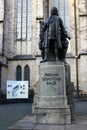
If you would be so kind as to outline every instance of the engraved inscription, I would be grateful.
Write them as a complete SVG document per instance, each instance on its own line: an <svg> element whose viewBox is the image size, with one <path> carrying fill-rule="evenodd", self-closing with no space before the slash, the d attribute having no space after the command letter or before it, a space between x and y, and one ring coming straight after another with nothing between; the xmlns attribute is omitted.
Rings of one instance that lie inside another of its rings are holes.
<svg viewBox="0 0 87 130"><path fill-rule="evenodd" d="M58 73L45 73L43 79L42 77L42 81L46 82L46 85L56 85L58 81L62 80L61 79Z"/></svg>

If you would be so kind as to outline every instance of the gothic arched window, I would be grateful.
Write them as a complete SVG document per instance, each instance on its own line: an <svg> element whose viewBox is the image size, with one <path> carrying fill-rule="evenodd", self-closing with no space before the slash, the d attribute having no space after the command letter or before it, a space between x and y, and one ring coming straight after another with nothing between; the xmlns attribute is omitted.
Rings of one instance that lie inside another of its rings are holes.
<svg viewBox="0 0 87 130"><path fill-rule="evenodd" d="M22 69L20 65L19 64L16 68L16 79L17 81L21 81L22 79Z"/></svg>
<svg viewBox="0 0 87 130"><path fill-rule="evenodd" d="M31 50L31 36L32 32L31 34L32 28L31 30L32 26L31 27L32 23L32 0L17 0L17 24L16 28L17 26L16 32L17 46L17 54L20 55L30 54Z"/></svg>
<svg viewBox="0 0 87 130"><path fill-rule="evenodd" d="M24 80L29 82L29 87L30 85L30 68L27 64L24 68Z"/></svg>
<svg viewBox="0 0 87 130"><path fill-rule="evenodd" d="M17 11L17 40L22 42L25 41L29 40L31 37L31 16L32 18L31 14L32 16L31 12L32 6L31 7L32 1L33 0L18 0L18 1L17 5L18 3Z"/></svg>

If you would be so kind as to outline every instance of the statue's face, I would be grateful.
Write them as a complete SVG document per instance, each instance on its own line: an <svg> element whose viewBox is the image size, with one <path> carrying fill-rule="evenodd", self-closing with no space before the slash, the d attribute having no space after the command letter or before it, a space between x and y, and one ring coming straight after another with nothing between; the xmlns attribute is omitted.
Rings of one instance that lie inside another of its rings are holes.
<svg viewBox="0 0 87 130"><path fill-rule="evenodd" d="M53 15L54 14L58 15L58 11L56 7L53 7L51 10L51 14Z"/></svg>

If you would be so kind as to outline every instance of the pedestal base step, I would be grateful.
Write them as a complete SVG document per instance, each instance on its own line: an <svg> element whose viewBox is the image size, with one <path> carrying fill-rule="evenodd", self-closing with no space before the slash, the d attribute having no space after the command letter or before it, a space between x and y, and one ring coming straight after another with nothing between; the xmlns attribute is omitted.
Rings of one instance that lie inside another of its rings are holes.
<svg viewBox="0 0 87 130"><path fill-rule="evenodd" d="M34 123L38 123L53 124L71 124L71 120L70 111L69 107L65 108L64 107L62 108L57 107L59 108L37 108L33 111L36 113L33 113L33 117L34 117L33 121Z"/></svg>

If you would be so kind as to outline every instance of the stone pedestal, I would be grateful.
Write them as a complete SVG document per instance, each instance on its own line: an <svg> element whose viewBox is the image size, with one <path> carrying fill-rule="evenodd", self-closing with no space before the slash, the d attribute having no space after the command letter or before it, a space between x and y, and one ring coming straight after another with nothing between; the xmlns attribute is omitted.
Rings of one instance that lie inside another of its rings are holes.
<svg viewBox="0 0 87 130"><path fill-rule="evenodd" d="M44 62L46 63L41 63L39 67L39 93L36 97L35 95L34 102L33 110L34 116L34 122L37 123L41 123L58 124L71 124L70 108L67 103L66 88L65 70L65 67L63 62Z"/></svg>
<svg viewBox="0 0 87 130"><path fill-rule="evenodd" d="M66 82L66 93L68 101L68 103L70 107L71 116L71 120L72 122L75 121L75 108L74 95L75 90L74 85L73 81L72 83L71 80L70 68L69 64L65 64L65 68Z"/></svg>

